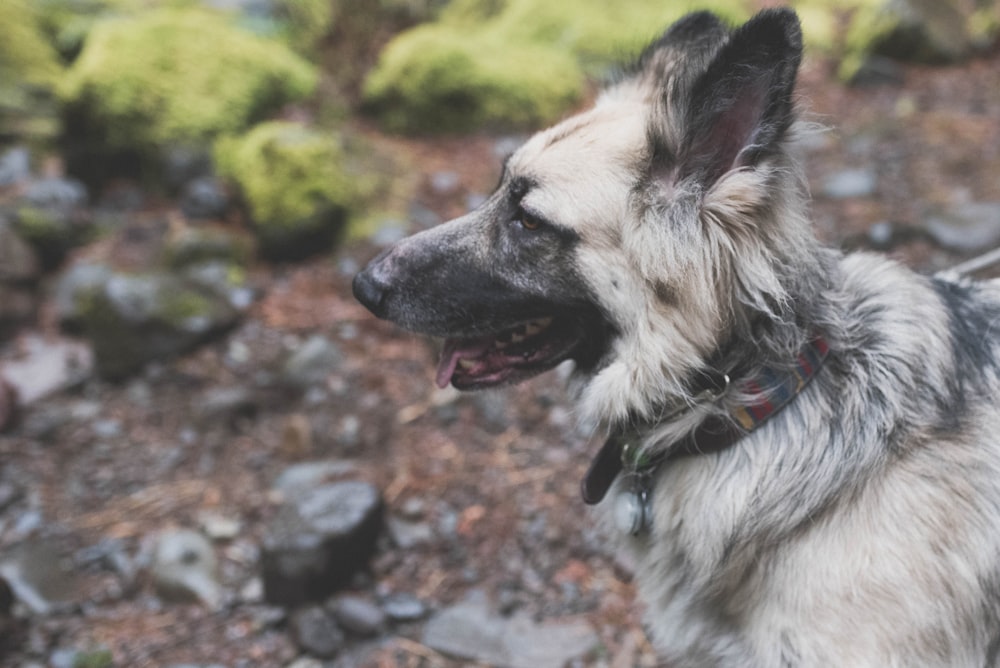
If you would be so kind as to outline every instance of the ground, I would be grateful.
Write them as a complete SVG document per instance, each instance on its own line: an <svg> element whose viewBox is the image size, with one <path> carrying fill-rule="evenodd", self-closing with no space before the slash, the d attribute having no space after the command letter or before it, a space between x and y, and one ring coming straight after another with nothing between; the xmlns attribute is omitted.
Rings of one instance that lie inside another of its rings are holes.
<svg viewBox="0 0 1000 668"><path fill-rule="evenodd" d="M459 397L434 389L435 344L374 319L350 297L350 276L377 250L371 242L354 240L330 257L292 266L255 265L250 282L266 289L241 327L211 345L117 385L93 380L32 407L19 428L0 437L0 468L25 494L25 500L0 511L0 549L7 548L27 506L39 510L44 531L68 555L112 537L123 540L128 554L138 553L156 531L172 526L197 526L206 510L242 522L238 537L218 543L223 582L236 592L252 580L260 534L277 507L269 489L277 473L296 461L347 457L382 490L390 515L412 517L433 527L436 539L404 550L384 537L370 571L352 587L368 597L408 591L436 609L463 599L472 588L485 591L501 610L525 610L541 619L585 618L600 637L601 649L581 665L624 667L656 663L643 633L628 570L579 498L578 484L598 443L577 429L558 371L497 393ZM1000 202L1000 50L959 67L900 67L898 84L852 88L836 83L832 65L817 59L806 62L799 94L812 119L829 129L810 141L805 164L817 198L814 209L818 235L843 247L870 247L872 225L891 222L889 252L922 272L944 268L963 258L932 243L921 224L933 209L964 201ZM7 665L22 665L26 657L47 658L56 648L108 647L120 666L159 666L184 663L260 666L284 666L299 654L282 623L250 595L215 613L195 603L162 603L144 577L126 586L108 569L85 567L78 574L83 604L32 622L8 621ZM420 204L444 218L461 213L469 197L490 191L499 172L495 137L423 140L383 138L368 126L357 126L375 143L406 152L421 171ZM316 332L327 335L343 353L343 363L320 389L301 394L274 389L260 378L290 349ZM459 666L419 643L421 623L396 625L374 643L352 642L343 666ZM219 424L200 424L198 415L211 391L226 387L253 388L256 411ZM878 178L872 195L842 198L823 195L828 176L861 166ZM458 174L458 181L443 188L434 174ZM361 425L354 437L343 436L345 423ZM37 329L52 331L44 314Z"/></svg>

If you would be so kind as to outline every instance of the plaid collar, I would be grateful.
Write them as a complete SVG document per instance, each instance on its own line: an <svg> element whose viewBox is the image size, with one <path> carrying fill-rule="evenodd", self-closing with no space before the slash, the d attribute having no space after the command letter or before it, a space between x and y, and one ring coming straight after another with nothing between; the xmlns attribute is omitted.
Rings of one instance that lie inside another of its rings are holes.
<svg viewBox="0 0 1000 668"><path fill-rule="evenodd" d="M755 377L746 382L746 391L755 398L753 402L735 407L728 416L710 416L690 433L656 455L650 455L639 446L655 425L630 426L614 430L593 460L580 486L584 503L591 505L599 503L604 497L616 478L623 470L639 478L647 478L665 461L690 456L715 453L727 449L775 415L796 397L821 368L829 353L828 342L818 334L802 348L792 369L764 369ZM729 375L721 374L721 378L709 378L709 387L703 391L712 401L721 397L729 387Z"/></svg>

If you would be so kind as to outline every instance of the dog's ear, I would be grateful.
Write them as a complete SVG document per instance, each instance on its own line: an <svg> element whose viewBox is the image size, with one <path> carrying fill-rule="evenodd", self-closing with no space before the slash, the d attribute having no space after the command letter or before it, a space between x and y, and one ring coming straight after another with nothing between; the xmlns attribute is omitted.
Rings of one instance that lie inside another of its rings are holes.
<svg viewBox="0 0 1000 668"><path fill-rule="evenodd" d="M705 70L694 79L683 100L675 100L672 104L686 107L680 115L685 128L674 166L676 180L693 178L706 189L731 169L754 165L763 157L776 150L793 120L793 95L795 80L802 53L801 28L796 14L789 8L762 11L733 32L727 42L717 51Z"/></svg>
<svg viewBox="0 0 1000 668"><path fill-rule="evenodd" d="M644 50L632 68L634 74L646 75L655 80L660 80L670 75L680 62L705 57L725 39L728 30L716 15L706 10L688 14L678 20Z"/></svg>

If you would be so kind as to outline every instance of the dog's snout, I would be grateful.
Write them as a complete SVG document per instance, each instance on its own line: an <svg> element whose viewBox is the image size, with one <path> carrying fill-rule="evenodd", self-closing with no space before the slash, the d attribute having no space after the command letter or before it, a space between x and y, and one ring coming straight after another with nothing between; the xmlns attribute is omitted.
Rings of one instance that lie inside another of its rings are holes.
<svg viewBox="0 0 1000 668"><path fill-rule="evenodd" d="M369 266L354 277L352 285L353 293L357 300L376 315L379 316L387 291L387 286L379 282L375 276L371 266Z"/></svg>

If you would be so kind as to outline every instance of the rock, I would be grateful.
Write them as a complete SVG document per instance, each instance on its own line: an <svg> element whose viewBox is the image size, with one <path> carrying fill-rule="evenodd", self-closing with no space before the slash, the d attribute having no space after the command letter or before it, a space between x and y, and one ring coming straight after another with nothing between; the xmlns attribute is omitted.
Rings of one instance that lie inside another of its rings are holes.
<svg viewBox="0 0 1000 668"><path fill-rule="evenodd" d="M194 399L191 408L199 424L206 426L218 424L232 425L241 418L251 418L257 413L258 407L257 399L249 389L241 386L236 387L217 387L211 388Z"/></svg>
<svg viewBox="0 0 1000 668"><path fill-rule="evenodd" d="M18 409L18 399L16 391L12 385L10 384L0 375L0 433L14 424Z"/></svg>
<svg viewBox="0 0 1000 668"><path fill-rule="evenodd" d="M386 623L386 613L377 605L367 599L358 596L344 595L335 598L327 603L327 608L339 626L349 632L364 637L375 637L383 631Z"/></svg>
<svg viewBox="0 0 1000 668"><path fill-rule="evenodd" d="M39 261L32 247L18 235L11 224L0 215L0 283L27 283L35 281L39 276L40 272Z"/></svg>
<svg viewBox="0 0 1000 668"><path fill-rule="evenodd" d="M21 184L31 178L30 153L28 149L22 146L15 146L0 154L0 188ZM2 249L2 243L0 243L0 249Z"/></svg>
<svg viewBox="0 0 1000 668"><path fill-rule="evenodd" d="M220 261L223 266L229 265L242 266L248 262L252 253L252 241L240 234L216 227L198 227L187 225L181 225L173 228L168 236L164 249L166 264L173 269L181 269L188 266L213 261Z"/></svg>
<svg viewBox="0 0 1000 668"><path fill-rule="evenodd" d="M348 172L344 150L339 139L328 132L319 132L299 123L276 121L258 125L244 136L221 140L216 144L215 159L220 175L232 181L240 191L258 240L258 251L266 259L281 261L297 260L330 251L339 239L346 222L347 212L358 196L359 181Z"/></svg>
<svg viewBox="0 0 1000 668"><path fill-rule="evenodd" d="M88 197L86 187L77 180L60 177L48 177L30 183L14 206L14 225L19 235L34 247L44 267L53 267L59 264L69 250L88 241L94 230L90 215L86 208Z"/></svg>
<svg viewBox="0 0 1000 668"><path fill-rule="evenodd" d="M370 484L359 481L347 481L317 486L298 493L283 506L267 529L262 544L261 565L266 599L269 603L289 606L324 599L337 589L347 584L356 572L365 567L374 552L376 540L382 524L383 503L378 490Z"/></svg>
<svg viewBox="0 0 1000 668"><path fill-rule="evenodd" d="M929 216L924 222L924 226L935 242L947 249L964 253L983 252L1000 244L1000 202L968 202Z"/></svg>
<svg viewBox="0 0 1000 668"><path fill-rule="evenodd" d="M50 614L73 600L76 595L76 582L64 563L62 554L56 545L48 541L28 539L0 558L0 580L4 581L14 596L18 600L34 615L43 616Z"/></svg>
<svg viewBox="0 0 1000 668"><path fill-rule="evenodd" d="M389 619L394 622L401 623L414 622L424 618L428 612L427 607L418 597L406 593L397 593L385 597L382 602L382 608Z"/></svg>
<svg viewBox="0 0 1000 668"><path fill-rule="evenodd" d="M91 295L83 314L84 330L94 349L97 370L104 377L115 380L124 378L142 368L148 362L165 359L187 351L233 325L238 318L238 313L228 302L193 286L170 274L152 273L132 275L113 274L100 291Z"/></svg>
<svg viewBox="0 0 1000 668"><path fill-rule="evenodd" d="M8 335L19 330L26 323L34 319L36 308L36 302L33 292L29 289L7 285L0 283L0 338L4 338Z"/></svg>
<svg viewBox="0 0 1000 668"><path fill-rule="evenodd" d="M215 512L206 511L199 514L198 520L200 528L209 539L219 541L226 541L231 540L237 537L242 529L242 523L239 519L219 514Z"/></svg>
<svg viewBox="0 0 1000 668"><path fill-rule="evenodd" d="M262 38L233 24L230 17L197 7L136 12L103 23L88 35L82 51L67 73L62 88L69 135L82 141L75 149L71 171L83 173L86 161L111 151L133 151L138 147L150 148L183 147L195 154L218 135L238 133L289 103L309 97L319 79L315 68L278 40ZM191 179L187 172L179 184Z"/></svg>
<svg viewBox="0 0 1000 668"><path fill-rule="evenodd" d="M229 198L223 183L215 177L205 176L193 180L187 183L182 193L179 204L181 211L187 218L197 220L223 218L229 206Z"/></svg>
<svg viewBox="0 0 1000 668"><path fill-rule="evenodd" d="M191 530L180 529L164 531L156 538L150 570L158 592L162 597L172 600L197 600L216 610L222 602L223 590L217 579L217 563L213 548L207 539L199 533Z"/></svg>
<svg viewBox="0 0 1000 668"><path fill-rule="evenodd" d="M286 499L295 498L311 489L319 487L357 472L357 468L352 462L337 460L304 462L290 466L281 472L273 484L273 489Z"/></svg>
<svg viewBox="0 0 1000 668"><path fill-rule="evenodd" d="M290 355L283 365L281 372L281 378L286 385L302 390L324 382L330 374L342 364L343 356L338 347L326 337L321 335L314 335Z"/></svg>
<svg viewBox="0 0 1000 668"><path fill-rule="evenodd" d="M53 291L53 296L56 314L64 328L77 332L82 326L82 319L91 297L101 290L113 275L112 269L106 265L86 262L79 262L73 264L59 275Z"/></svg>
<svg viewBox="0 0 1000 668"><path fill-rule="evenodd" d="M506 619L491 611L484 597L475 593L468 600L441 611L429 620L424 630L422 642L432 649L460 659L515 668L562 668L570 661L582 657L597 648L599 640L590 625L582 621L536 623L530 616L520 614Z"/></svg>
<svg viewBox="0 0 1000 668"><path fill-rule="evenodd" d="M23 405L30 405L45 397L79 385L92 375L94 364L92 354L88 346L69 339L47 338L36 335L27 335L21 338L20 356L5 361L0 374L17 392Z"/></svg>
<svg viewBox="0 0 1000 668"><path fill-rule="evenodd" d="M427 522L413 521L395 517L390 517L387 522L387 526L390 538L395 546L402 550L409 550L421 545L431 543L434 539L434 530Z"/></svg>
<svg viewBox="0 0 1000 668"><path fill-rule="evenodd" d="M876 189L876 177L873 171L868 169L846 169L829 175L825 180L822 191L825 196L834 199L843 199L859 197L868 197L874 194Z"/></svg>
<svg viewBox="0 0 1000 668"><path fill-rule="evenodd" d="M13 483L7 480L0 480L0 514L14 503L20 500L23 495L23 490Z"/></svg>
<svg viewBox="0 0 1000 668"><path fill-rule="evenodd" d="M321 606L310 606L297 611L292 616L290 620L290 630L295 641L300 648L311 655L324 659L333 658L341 649L344 645L345 640L343 634L329 614Z"/></svg>
<svg viewBox="0 0 1000 668"><path fill-rule="evenodd" d="M232 308L241 313L245 312L252 304L255 298L255 291L246 284L246 271L241 267L233 263L219 260L210 260L185 266L181 273L182 277L190 284L226 301Z"/></svg>

